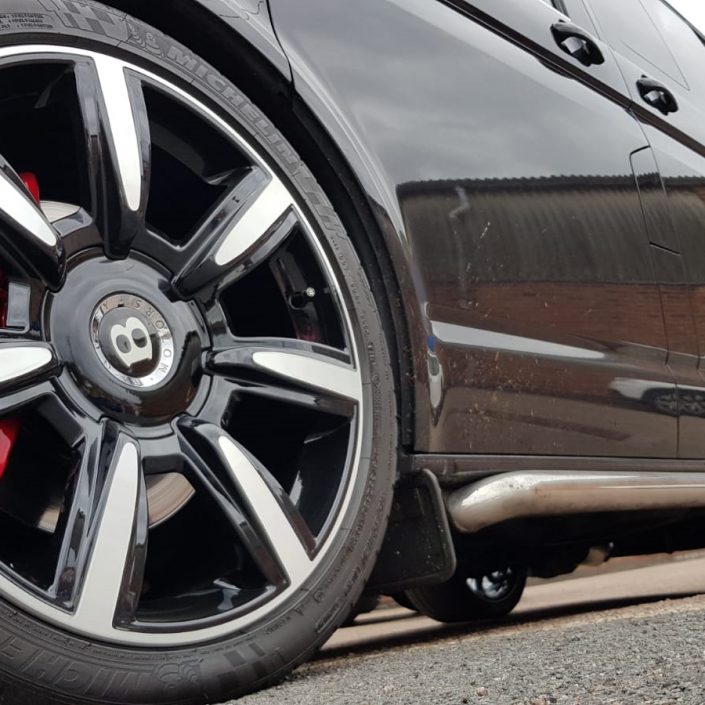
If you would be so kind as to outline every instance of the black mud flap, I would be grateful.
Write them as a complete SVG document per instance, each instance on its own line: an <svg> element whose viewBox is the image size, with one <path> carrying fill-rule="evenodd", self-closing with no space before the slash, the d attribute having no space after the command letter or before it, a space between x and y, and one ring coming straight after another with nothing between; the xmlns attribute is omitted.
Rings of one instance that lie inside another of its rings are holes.
<svg viewBox="0 0 705 705"><path fill-rule="evenodd" d="M385 539L374 570L365 591L392 594L415 587L446 582L453 574L456 567L456 557L446 511L437 478L429 471L424 469L417 473L402 478L395 491L395 498Z"/></svg>

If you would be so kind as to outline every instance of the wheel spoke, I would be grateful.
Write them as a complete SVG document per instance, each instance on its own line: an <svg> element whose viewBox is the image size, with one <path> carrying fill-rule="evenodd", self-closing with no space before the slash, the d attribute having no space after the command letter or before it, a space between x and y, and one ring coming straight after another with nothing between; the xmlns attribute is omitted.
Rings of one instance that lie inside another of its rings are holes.
<svg viewBox="0 0 705 705"><path fill-rule="evenodd" d="M272 375L275 379L288 381L307 390L317 390L326 395L360 403L362 396L362 383L360 373L341 358L339 351L323 346L285 339L266 339L249 341L225 350L215 351L209 356L208 365L209 369L219 374L236 376L249 373Z"/></svg>
<svg viewBox="0 0 705 705"><path fill-rule="evenodd" d="M55 396L55 389L51 382L44 382L8 393L0 393L0 416L8 416L36 404L42 400Z"/></svg>
<svg viewBox="0 0 705 705"><path fill-rule="evenodd" d="M211 424L198 424L191 427L191 433L196 433L208 444L221 469L208 471L203 464L199 469L203 476L213 489L213 495L221 495L221 505L227 507L232 519L238 524L241 537L245 536L247 546L270 582L278 581L280 572L267 564L273 558L290 584L299 584L309 575L311 562L310 553L316 544L307 526L281 486L262 465L221 429ZM244 503L244 512L239 508Z"/></svg>
<svg viewBox="0 0 705 705"><path fill-rule="evenodd" d="M135 519L125 565L122 584L118 594L118 601L116 615L116 626L131 624L135 619L144 584L149 528L149 510L147 490L143 473L139 473L139 483Z"/></svg>
<svg viewBox="0 0 705 705"><path fill-rule="evenodd" d="M261 169L253 168L218 205L192 238L192 245L184 251L184 268L175 276L174 285L185 295L192 294L226 273L229 281L233 281L258 264L290 235L298 221L296 214L291 211L293 203L289 192L277 178L267 176Z"/></svg>
<svg viewBox="0 0 705 705"><path fill-rule="evenodd" d="M282 501L284 493L281 488L273 489L271 481L266 478L264 468L230 438L223 433L218 440L218 447L227 464L237 485L270 544L278 555L279 561L286 573L291 584L298 584L309 576L311 559L301 539L301 532L296 530L292 522L292 514L286 511Z"/></svg>
<svg viewBox="0 0 705 705"><path fill-rule="evenodd" d="M42 202L42 209L60 235L68 258L81 251L93 247L101 247L103 243L103 238L91 214L83 208L63 203Z"/></svg>
<svg viewBox="0 0 705 705"><path fill-rule="evenodd" d="M24 269L37 276L50 288L54 290L61 285L65 272L65 254L57 233L38 206L33 200L7 162L0 156L0 249L11 259Z"/></svg>
<svg viewBox="0 0 705 705"><path fill-rule="evenodd" d="M151 146L147 116L141 85L138 79L125 71L124 65L115 59L101 55L92 62L78 62L76 66L77 85L83 118L89 166L90 183L95 221L103 234L106 251L112 256L126 256L137 233L145 229L145 218L149 189Z"/></svg>
<svg viewBox="0 0 705 705"><path fill-rule="evenodd" d="M58 561L53 591L59 601L71 608L74 597L79 574L87 556L88 542L88 534L91 523L95 518L97 500L104 485L109 465L101 451L106 454L114 445L116 438L110 443L104 443L103 432L98 432L85 437L80 466L75 477L73 495L70 508L65 520L65 529Z"/></svg>
<svg viewBox="0 0 705 705"><path fill-rule="evenodd" d="M0 394L22 385L35 384L56 370L58 363L52 350L48 345L42 344L0 342Z"/></svg>
<svg viewBox="0 0 705 705"><path fill-rule="evenodd" d="M270 547L261 537L257 529L248 518L242 508L230 470L222 461L207 463L189 438L195 439L197 435L208 440L212 444L221 433L215 426L203 426L199 429L182 421L178 431L179 439L186 462L186 469L189 479L193 485L207 492L230 522L246 550L256 563L267 581L273 585L279 585L285 582L286 577Z"/></svg>
<svg viewBox="0 0 705 705"><path fill-rule="evenodd" d="M69 548L62 553L70 562L72 552L76 551L79 557L75 565L75 584L71 591L77 604L74 615L75 627L85 633L106 633L113 628L117 611L135 602L131 594L125 595L124 589L134 592L136 582L140 583L144 552L136 539L144 534L146 529L146 496L137 445L131 440L119 435L116 440L103 439L100 453L96 453L94 446L90 455L95 461L91 478L91 467L83 465L87 478L84 485L80 487L79 508L69 534ZM69 589L66 580L70 575L64 574L63 589ZM105 473L106 465L109 469L103 485L101 476ZM138 525L145 521L144 528Z"/></svg>

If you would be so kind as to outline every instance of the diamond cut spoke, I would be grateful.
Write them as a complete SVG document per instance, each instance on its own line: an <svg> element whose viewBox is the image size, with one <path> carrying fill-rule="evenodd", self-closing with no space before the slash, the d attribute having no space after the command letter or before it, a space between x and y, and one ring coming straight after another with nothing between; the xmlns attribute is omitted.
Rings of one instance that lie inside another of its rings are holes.
<svg viewBox="0 0 705 705"><path fill-rule="evenodd" d="M319 391L325 394L352 401L359 402L362 398L362 383L360 373L348 364L340 359L338 351L297 341L272 339L247 341L226 350L216 351L208 359L208 366L211 370L221 374L236 373L241 370L267 374L282 380L287 380L306 389Z"/></svg>
<svg viewBox="0 0 705 705"><path fill-rule="evenodd" d="M340 363L318 356L279 351L262 350L253 352L253 362L259 367L284 378L289 379L301 385L323 390L342 397L359 401L362 395L360 377L358 372Z"/></svg>
<svg viewBox="0 0 705 705"><path fill-rule="evenodd" d="M89 165L91 191L96 223L103 234L106 250L112 256L126 256L133 240L145 227L145 215L149 190L150 160L151 143L145 103L140 82L127 71L121 62L110 57L96 56L94 61L81 61L76 64L77 85L83 118Z"/></svg>
<svg viewBox="0 0 705 705"><path fill-rule="evenodd" d="M58 288L63 280L65 271L65 255L57 233L38 206L32 199L14 172L4 159L0 156L0 248L21 267L38 276L52 289Z"/></svg>
<svg viewBox="0 0 705 705"><path fill-rule="evenodd" d="M116 158L123 196L129 209L135 212L139 210L142 200L144 177L144 167L136 120L133 111L133 98L129 90L124 67L120 62L102 55L95 62L106 111L108 125Z"/></svg>
<svg viewBox="0 0 705 705"><path fill-rule="evenodd" d="M116 611L123 603L123 586L125 573L131 573L130 557L134 555L134 539L136 519L139 515L138 504L143 487L138 449L134 442L123 437L119 439L112 460L109 476L102 494L101 514L94 532L90 539L92 546L83 577L79 585L80 594L74 617L76 629L88 633L108 633L113 627Z"/></svg>
<svg viewBox="0 0 705 705"><path fill-rule="evenodd" d="M58 236L36 203L32 201L31 196L17 182L9 176L7 171L8 167L5 163L5 168L0 169L0 203L3 214L9 219L32 235L37 240L47 247L56 247L58 243Z"/></svg>
<svg viewBox="0 0 705 705"><path fill-rule="evenodd" d="M147 490L143 473L140 473L136 511L131 540L129 545L122 585L118 594L118 602L116 616L116 626L128 625L134 621L143 589L147 556L147 549L149 530L149 507Z"/></svg>
<svg viewBox="0 0 705 705"><path fill-rule="evenodd" d="M230 228L215 254L215 263L219 266L223 267L232 263L239 259L261 239L285 213L292 205L292 199L286 187L274 176L262 193L249 206L240 219Z"/></svg>
<svg viewBox="0 0 705 705"><path fill-rule="evenodd" d="M45 344L13 343L0 342L0 394L4 391L29 382L35 383L46 377L58 364L51 348Z"/></svg>
<svg viewBox="0 0 705 705"><path fill-rule="evenodd" d="M285 577L269 545L262 539L257 529L248 518L243 510L229 466L222 462L209 463L201 456L191 439L205 439L211 448L216 449L217 441L222 433L217 427L204 424L197 425L182 421L177 428L180 443L187 461L188 473L193 484L208 493L230 522L246 550L255 561L267 581L273 585L279 585L285 582Z"/></svg>
<svg viewBox="0 0 705 705"><path fill-rule="evenodd" d="M308 576L311 569L311 559L300 535L295 528L281 501L281 497L276 496L271 485L265 478L262 467L229 437L222 433L218 439L218 447L231 473L233 479L271 547L277 555L280 563L292 585L301 584Z"/></svg>
<svg viewBox="0 0 705 705"><path fill-rule="evenodd" d="M214 425L199 423L191 425L190 431L206 442L223 470L203 474L225 501L227 505L236 509L236 517L241 514L246 532L247 546L271 582L279 582L280 572L267 566L268 561L275 560L290 584L298 584L308 577L311 567L310 551L314 548L315 542L306 524L281 486L262 465L221 429ZM240 509L240 503L244 503L244 514Z"/></svg>
<svg viewBox="0 0 705 705"><path fill-rule="evenodd" d="M229 281L233 281L258 264L280 245L292 232L298 222L296 214L291 211L293 202L286 188L276 177L269 177L260 168L253 168L218 205L192 238L192 246L184 252L185 264L174 280L175 286L185 295L193 293L227 273Z"/></svg>

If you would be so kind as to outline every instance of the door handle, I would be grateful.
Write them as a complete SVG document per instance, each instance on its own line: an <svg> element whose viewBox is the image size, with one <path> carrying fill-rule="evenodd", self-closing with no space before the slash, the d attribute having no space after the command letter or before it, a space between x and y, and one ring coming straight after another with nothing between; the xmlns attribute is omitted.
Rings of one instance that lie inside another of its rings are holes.
<svg viewBox="0 0 705 705"><path fill-rule="evenodd" d="M679 107L676 98L670 90L660 82L644 76L637 81L637 86L642 99L648 104L657 109L665 115L678 111Z"/></svg>
<svg viewBox="0 0 705 705"><path fill-rule="evenodd" d="M585 66L600 65L604 63L605 59L603 54L595 40L585 31L571 22L560 21L552 25L551 30L554 38L557 44L563 51L571 56Z"/></svg>

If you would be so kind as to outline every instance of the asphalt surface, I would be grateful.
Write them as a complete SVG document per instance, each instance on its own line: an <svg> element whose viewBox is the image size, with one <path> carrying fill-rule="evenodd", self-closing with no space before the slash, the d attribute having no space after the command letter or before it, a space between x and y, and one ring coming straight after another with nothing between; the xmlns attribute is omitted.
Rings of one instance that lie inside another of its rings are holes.
<svg viewBox="0 0 705 705"><path fill-rule="evenodd" d="M301 667L281 685L239 700L238 705L285 705L292 703L311 705L391 705L435 703L446 705L473 703L480 705L637 705L705 704L705 557L630 570L590 575L572 580L530 586L514 614L502 621L449 626L440 625L401 608L387 609L359 617L357 626L337 631L315 660Z"/></svg>

